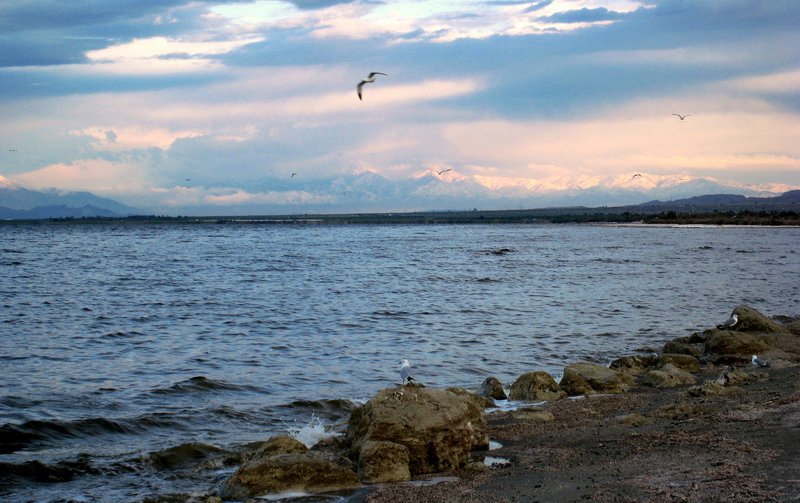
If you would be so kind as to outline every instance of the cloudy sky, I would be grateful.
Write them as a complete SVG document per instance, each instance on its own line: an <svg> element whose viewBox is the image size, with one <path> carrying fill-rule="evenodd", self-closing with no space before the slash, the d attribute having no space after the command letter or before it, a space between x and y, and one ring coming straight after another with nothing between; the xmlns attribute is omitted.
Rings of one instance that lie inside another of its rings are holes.
<svg viewBox="0 0 800 503"><path fill-rule="evenodd" d="M800 186L800 2L793 0L261 0L253 1L173 0L0 0L0 175L32 188L87 190L133 205L165 207L265 200L301 204L315 198L313 191L292 189L290 184L370 171L395 181L433 169L478 179L487 185L568 177L638 173L711 177L745 185ZM372 71L387 73L364 87L363 102L355 95L358 81ZM683 122L672 113L691 114Z"/></svg>

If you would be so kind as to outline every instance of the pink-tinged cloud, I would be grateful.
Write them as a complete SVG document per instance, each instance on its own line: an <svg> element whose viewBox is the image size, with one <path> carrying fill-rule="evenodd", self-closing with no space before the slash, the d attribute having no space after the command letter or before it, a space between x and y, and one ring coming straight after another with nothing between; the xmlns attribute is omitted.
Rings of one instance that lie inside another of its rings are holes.
<svg viewBox="0 0 800 503"><path fill-rule="evenodd" d="M114 162L102 159L83 159L67 164L60 163L47 166L37 170L15 175L13 179L25 186L35 189L57 188L65 190L86 190L103 194L134 192L139 192L145 189L143 183L147 183L147 179L143 176L145 169L137 163L130 162Z"/></svg>

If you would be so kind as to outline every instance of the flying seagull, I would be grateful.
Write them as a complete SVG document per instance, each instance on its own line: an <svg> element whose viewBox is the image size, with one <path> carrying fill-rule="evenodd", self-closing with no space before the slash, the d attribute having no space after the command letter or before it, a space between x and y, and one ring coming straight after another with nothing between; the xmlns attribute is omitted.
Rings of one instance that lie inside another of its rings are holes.
<svg viewBox="0 0 800 503"><path fill-rule="evenodd" d="M687 117L691 116L691 114L681 115L682 114L673 113L672 115L678 116L681 121L682 121Z"/></svg>
<svg viewBox="0 0 800 503"><path fill-rule="evenodd" d="M188 182L192 180L192 178L186 178L184 179Z"/></svg>
<svg viewBox="0 0 800 503"><path fill-rule="evenodd" d="M413 370L410 365L409 361L406 358L400 361L401 366L400 370L401 380L403 385L409 384L414 381L413 374Z"/></svg>
<svg viewBox="0 0 800 503"><path fill-rule="evenodd" d="M637 173L633 175L632 178L632 179L643 176L639 173Z"/></svg>
<svg viewBox="0 0 800 503"><path fill-rule="evenodd" d="M737 313L732 313L730 318L723 323L717 326L718 329L723 330L729 330L735 327L739 320Z"/></svg>
<svg viewBox="0 0 800 503"><path fill-rule="evenodd" d="M432 168L428 168L429 171L433 171L431 172L438 174L436 175L441 175L446 172L452 171L452 168L448 168L443 170L437 170Z"/></svg>
<svg viewBox="0 0 800 503"><path fill-rule="evenodd" d="M371 72L368 76L359 82L357 86L357 91L359 100L362 100L362 88L364 84L369 83L375 82L375 75L383 75L388 76L387 74L380 72Z"/></svg>
<svg viewBox="0 0 800 503"><path fill-rule="evenodd" d="M769 364L755 355L752 355L752 363L754 366L765 367L769 367Z"/></svg>
<svg viewBox="0 0 800 503"><path fill-rule="evenodd" d="M295 177L297 174L296 172L292 172L290 178L291 178Z"/></svg>

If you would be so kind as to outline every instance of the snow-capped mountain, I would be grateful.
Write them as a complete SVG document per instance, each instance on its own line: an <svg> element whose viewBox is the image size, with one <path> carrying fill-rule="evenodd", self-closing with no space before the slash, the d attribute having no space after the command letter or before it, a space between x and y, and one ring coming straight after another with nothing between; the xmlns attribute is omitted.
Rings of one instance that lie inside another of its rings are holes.
<svg viewBox="0 0 800 503"><path fill-rule="evenodd" d="M237 215L358 212L388 212L479 209L486 210L583 206L590 207L635 205L657 200L669 201L711 194L728 194L752 197L772 197L797 188L785 185L746 186L705 177L635 173L601 176L582 175L534 179L465 174L445 166L421 170L405 178L393 181L373 171L363 171L322 178L313 178L300 173L296 176L255 180L233 187L203 187L201 181L191 189L192 198L178 204L165 204L137 210L106 198L99 197L87 192L32 191L0 175L0 206L7 209L5 218L28 218L18 212L30 212L36 207L62 207L53 216L62 216L72 211L77 216L143 214L190 215ZM34 218L41 218L47 211L40 209Z"/></svg>

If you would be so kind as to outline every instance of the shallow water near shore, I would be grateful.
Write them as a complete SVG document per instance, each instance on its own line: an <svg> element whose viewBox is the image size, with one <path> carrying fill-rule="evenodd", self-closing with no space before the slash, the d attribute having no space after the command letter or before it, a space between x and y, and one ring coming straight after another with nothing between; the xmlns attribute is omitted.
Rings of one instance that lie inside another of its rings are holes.
<svg viewBox="0 0 800 503"><path fill-rule="evenodd" d="M199 465L224 451L283 432L341 428L353 406L399 381L399 359L409 358L420 381L432 387L477 387L490 374L508 386L521 373L542 369L558 377L565 364L582 359L603 364L643 346L658 348L667 340L723 322L735 305L746 304L768 314L800 315L800 228L660 228L565 225L364 226L108 225L5 226L1 228L0 403L0 496L3 501L140 501L149 496L205 492L228 476L233 467Z"/></svg>

